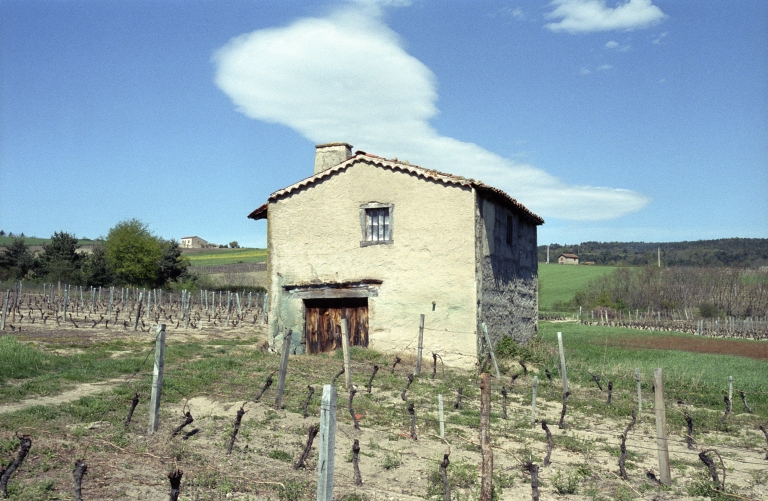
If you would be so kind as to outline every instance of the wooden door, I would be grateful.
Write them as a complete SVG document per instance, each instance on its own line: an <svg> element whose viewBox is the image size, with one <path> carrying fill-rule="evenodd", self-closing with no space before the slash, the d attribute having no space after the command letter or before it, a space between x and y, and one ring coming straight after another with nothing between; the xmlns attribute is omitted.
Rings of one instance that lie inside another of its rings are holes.
<svg viewBox="0 0 768 501"><path fill-rule="evenodd" d="M341 335L341 319L346 317L351 346L368 347L368 309L367 298L345 298L343 299L305 299L305 338L308 353L317 353L331 351L342 348Z"/></svg>

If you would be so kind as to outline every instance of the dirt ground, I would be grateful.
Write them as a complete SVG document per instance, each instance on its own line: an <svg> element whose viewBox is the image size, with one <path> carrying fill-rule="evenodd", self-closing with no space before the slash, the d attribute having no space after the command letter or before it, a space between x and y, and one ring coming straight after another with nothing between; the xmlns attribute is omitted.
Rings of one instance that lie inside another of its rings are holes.
<svg viewBox="0 0 768 501"><path fill-rule="evenodd" d="M609 340L609 346L618 346L632 348L645 348L665 350L679 350L700 353L735 355L761 360L768 360L768 343L756 343L748 341L735 343L732 339L704 338L691 338L675 336L661 336L657 335L650 338L645 338L637 336L630 338L617 338Z"/></svg>
<svg viewBox="0 0 768 501"><path fill-rule="evenodd" d="M106 421L76 424L63 431L20 429L34 439L30 455L11 481L26 486L28 498L19 493L10 499L73 499L72 466L76 457L85 459L89 467L83 483L83 499L167 500L169 495L168 473L177 467L184 471L180 500L238 499L295 501L314 498L317 479L317 438L304 469L293 468L306 443L309 427L319 424L319 393L315 398L309 417L273 407L275 388L269 389L261 403L225 400L206 394L163 407L158 433L146 433L146 406L126 430ZM553 436L552 465L540 468L540 500L635 499L699 499L688 495L687 487L705 469L694 451L688 451L682 437L685 430L669 429L673 485L665 489L646 477L646 471L658 472L653 410L645 411L627 439L629 482L619 479L617 452L621 434L629 421L606 418L596 412L568 412L565 429L557 428L562 403L546 389L537 399L537 419L546 419ZM446 425L446 439L439 438L434 423L436 408L427 409L416 428L417 441L412 439L405 419L387 426L368 426L365 416L360 416L360 431L353 428L346 409L347 391L339 387L338 425L335 450L335 498L363 496L369 500L402 501L427 498L442 499L441 489L435 480L442 454L450 453L450 471L468 471L475 480L463 478L465 487L454 488L452 499L460 501L479 498L478 468L481 460L476 429L454 424ZM525 381L509 394L508 420L497 420L492 427L494 465L501 501L531 500L530 476L524 473L521 465L531 457L542 458L547 451L541 424L530 425L529 387ZM738 437L708 434L706 438L722 455L727 471L726 485L736 488L741 499L768 499L768 466L763 449L745 445L762 439L758 430L742 430ZM154 332L133 332L122 329L63 329L50 325L24 326L16 336L44 347L47 340L80 339L85 350L88 342L119 338L152 340ZM176 340L251 339L253 350L263 349L264 327L244 324L236 328L168 329L168 338ZM51 406L107 391L121 383L119 379L77 385L56 396L0 405L0 417L33 406ZM373 387L371 398L383 406L403 407L400 397ZM362 487L354 486L351 452L354 439L359 440ZM242 405L246 412L231 456L226 451L235 416ZM173 438L170 434L188 410L195 421ZM571 476L579 482L574 494L557 493ZM50 480L51 488L36 498L34 486ZM446 415L456 412L446 402ZM0 461L7 462L10 453L0 456Z"/></svg>

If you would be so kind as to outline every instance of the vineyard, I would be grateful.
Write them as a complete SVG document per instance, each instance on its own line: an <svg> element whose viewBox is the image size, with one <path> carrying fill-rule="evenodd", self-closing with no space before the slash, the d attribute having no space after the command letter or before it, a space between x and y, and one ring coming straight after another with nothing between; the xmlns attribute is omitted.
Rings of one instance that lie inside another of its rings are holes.
<svg viewBox="0 0 768 501"><path fill-rule="evenodd" d="M683 353L621 344L626 339L658 339L667 334L569 322L541 323L539 338L526 348L503 345L497 350L500 378L490 363L488 433L490 449L481 448L481 376L441 365L439 353L427 354L420 374L414 375L418 319L414 319L414 352L389 354L351 347L349 371L352 387L346 388L342 353L287 356L284 387L280 389L281 358L267 349L261 296L240 291L189 294L121 289L89 290L57 288L9 294L6 329L0 341L0 466L9 499L189 499L274 499L293 501L316 498L320 448L318 429L324 384L337 387L334 498L352 500L432 498L462 500L478 499L483 488L479 468L493 451L493 495L500 500L555 499L685 499L703 495L723 499L765 499L768 493L765 426L768 421L768 387L763 378L768 361L726 355ZM663 367L671 485L660 485L653 367ZM165 324L167 339L158 431L148 432L157 323ZM562 330L568 369L568 395L565 391L555 335ZM762 346L763 342L720 339L726 344ZM715 463L716 482L707 461ZM677 334L682 339L704 339Z"/></svg>
<svg viewBox="0 0 768 501"><path fill-rule="evenodd" d="M587 325L597 325L672 332L682 332L694 334L701 336L714 337L740 338L762 340L768 339L768 317L755 317L737 318L733 317L715 318L698 318L693 311L686 310L654 311L633 311L626 312L616 311L609 308L597 308L577 317L580 323Z"/></svg>

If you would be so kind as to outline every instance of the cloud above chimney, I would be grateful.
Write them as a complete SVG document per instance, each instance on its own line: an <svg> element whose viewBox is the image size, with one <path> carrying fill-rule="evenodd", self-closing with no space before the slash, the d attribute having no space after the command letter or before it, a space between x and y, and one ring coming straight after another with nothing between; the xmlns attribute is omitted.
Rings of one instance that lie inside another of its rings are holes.
<svg viewBox="0 0 768 501"><path fill-rule="evenodd" d="M376 2L359 2L336 9L326 16L301 18L286 26L259 30L236 37L214 53L213 58L216 69L215 82L243 114L256 120L288 126L314 143L345 141L360 149L385 157L397 157L425 167L474 178L502 189L543 217L582 221L612 219L640 210L650 202L650 198L637 192L618 188L570 185L537 167L505 158L472 143L441 135L429 122L438 112L436 78L429 68L406 51L399 36L382 21L380 8Z"/></svg>

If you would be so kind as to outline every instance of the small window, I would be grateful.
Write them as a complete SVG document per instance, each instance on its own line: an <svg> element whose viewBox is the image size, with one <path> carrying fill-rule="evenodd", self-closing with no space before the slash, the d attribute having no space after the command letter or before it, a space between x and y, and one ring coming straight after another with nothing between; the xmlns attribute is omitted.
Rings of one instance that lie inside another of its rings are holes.
<svg viewBox="0 0 768 501"><path fill-rule="evenodd" d="M362 237L361 246L381 244L391 244L393 240L392 238L393 228L393 204L372 203L361 206L361 215Z"/></svg>
<svg viewBox="0 0 768 501"><path fill-rule="evenodd" d="M507 220L506 243L512 245L514 244L514 219L512 215L507 215Z"/></svg>

